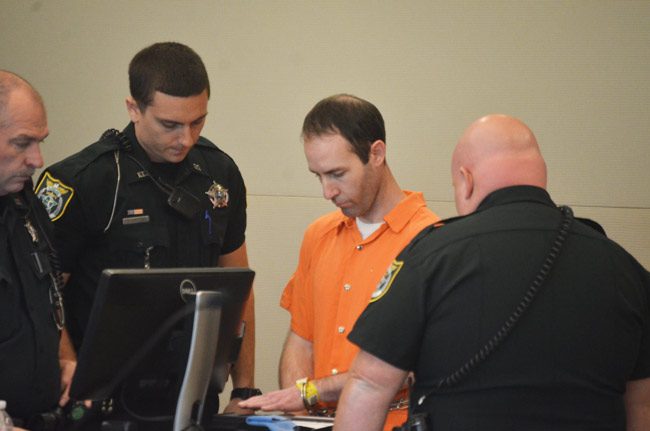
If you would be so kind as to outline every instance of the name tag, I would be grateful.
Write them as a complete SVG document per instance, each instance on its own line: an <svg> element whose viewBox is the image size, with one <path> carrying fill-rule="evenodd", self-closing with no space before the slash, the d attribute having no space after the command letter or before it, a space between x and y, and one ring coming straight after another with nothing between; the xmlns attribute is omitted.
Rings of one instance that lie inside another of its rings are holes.
<svg viewBox="0 0 650 431"><path fill-rule="evenodd" d="M149 215L141 215L143 216L127 217L126 217L122 219L122 223L123 225L127 225L143 223L147 223L151 220L150 219Z"/></svg>

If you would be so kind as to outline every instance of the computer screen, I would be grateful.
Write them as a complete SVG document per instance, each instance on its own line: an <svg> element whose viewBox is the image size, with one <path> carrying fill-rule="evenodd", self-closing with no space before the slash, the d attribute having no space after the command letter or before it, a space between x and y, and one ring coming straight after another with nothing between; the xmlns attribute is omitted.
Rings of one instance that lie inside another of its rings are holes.
<svg viewBox="0 0 650 431"><path fill-rule="evenodd" d="M189 341L194 311L194 294L199 291L219 292L221 311L216 356L213 379L220 385L219 392L223 389L229 366L236 358L241 328L241 319L245 302L248 297L255 273L247 268L169 268L165 269L105 269L101 275L92 310L82 346L78 354L78 362L70 393L72 398L78 400L101 400L111 397L122 381L129 381L134 375L139 378L137 385L140 390L149 384L153 393L171 392L173 397L178 397L178 387L171 388L167 376L163 375L171 367L175 376L183 376L189 349ZM170 351L178 357L169 362ZM169 403L174 409L177 403L175 398ZM138 401L138 396L131 396L132 400Z"/></svg>

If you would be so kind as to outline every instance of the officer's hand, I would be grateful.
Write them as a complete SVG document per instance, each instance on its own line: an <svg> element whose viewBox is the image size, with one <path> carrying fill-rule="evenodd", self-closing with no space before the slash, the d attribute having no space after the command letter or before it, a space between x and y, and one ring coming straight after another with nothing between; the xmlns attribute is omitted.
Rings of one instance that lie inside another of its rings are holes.
<svg viewBox="0 0 650 431"><path fill-rule="evenodd" d="M62 407L68 403L69 399L69 393L70 387L72 380L76 367L77 362L69 359L59 359L61 374L60 380L62 393L58 404Z"/></svg>
<svg viewBox="0 0 650 431"><path fill-rule="evenodd" d="M228 404L223 411L224 414L253 415L255 410L242 408L238 405L242 400L239 398L233 398Z"/></svg>

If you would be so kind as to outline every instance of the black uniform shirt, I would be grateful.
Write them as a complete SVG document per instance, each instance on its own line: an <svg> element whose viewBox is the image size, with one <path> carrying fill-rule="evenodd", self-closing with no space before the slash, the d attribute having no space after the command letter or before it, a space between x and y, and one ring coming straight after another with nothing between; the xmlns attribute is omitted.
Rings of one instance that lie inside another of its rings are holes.
<svg viewBox="0 0 650 431"><path fill-rule="evenodd" d="M624 429L625 415L623 396L628 380L650 377L650 282L647 271L618 245L590 227L576 220L555 265L537 297L510 334L489 357L458 384L428 397L423 406L432 416L433 429L498 430ZM399 268L392 284L385 286L359 318L349 338L362 349L401 369L415 371L416 382L412 397L413 406L421 395L429 392L438 381L460 368L493 337L522 299L545 258L558 231L561 215L545 191L534 187L522 186L503 189L488 195L475 213L437 229L426 228L398 257L394 267Z"/></svg>
<svg viewBox="0 0 650 431"><path fill-rule="evenodd" d="M39 253L39 259L47 270L49 265L48 250L42 229L49 221L38 201L30 207L20 193L0 197L0 399L7 400L7 410L13 418L27 419L36 414L55 409L58 400L60 387L60 375L58 357L59 334L53 318L53 308L49 299L50 279L48 274L37 269L33 253ZM34 229L30 235L25 225L27 218L30 222L30 227Z"/></svg>
<svg viewBox="0 0 650 431"><path fill-rule="evenodd" d="M107 268L158 267L196 267L215 266L220 255L234 251L244 243L246 223L246 191L240 172L232 159L206 139L200 138L183 162L175 165L151 163L135 137L134 127L131 123L124 131L129 142L126 146L113 137L107 137L50 167L42 175L36 190L55 225L57 245L60 249L63 271L72 274L64 292L68 313L68 328L75 347L79 348L88 319L97 283L102 270ZM195 197L198 203L198 211L190 220L168 205L169 192L173 188L181 188ZM211 197L218 186L227 189L227 197L218 201ZM119 163L119 189L115 200L118 183L118 166L116 155Z"/></svg>

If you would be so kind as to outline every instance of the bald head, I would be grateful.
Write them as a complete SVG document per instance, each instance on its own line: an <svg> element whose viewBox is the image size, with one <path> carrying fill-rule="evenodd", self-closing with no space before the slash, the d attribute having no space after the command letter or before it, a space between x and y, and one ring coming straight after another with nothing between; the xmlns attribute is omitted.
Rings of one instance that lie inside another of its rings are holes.
<svg viewBox="0 0 650 431"><path fill-rule="evenodd" d="M7 111L12 93L19 90L23 95L28 97L35 103L43 108L43 102L40 95L29 82L15 73L4 70L0 70L0 129L7 127L9 118Z"/></svg>
<svg viewBox="0 0 650 431"><path fill-rule="evenodd" d="M473 212L487 195L496 190L510 186L529 185L546 188L546 166L541 154L535 137L530 129L522 122L512 117L504 115L488 115L477 120L469 126L459 140L452 157L452 178L454 186L456 207L459 214L464 215Z"/></svg>
<svg viewBox="0 0 650 431"><path fill-rule="evenodd" d="M48 134L46 114L41 97L27 81L10 72L0 70L0 196L20 191L31 178L35 170L43 166L43 161L40 150L40 142L44 140Z"/></svg>

